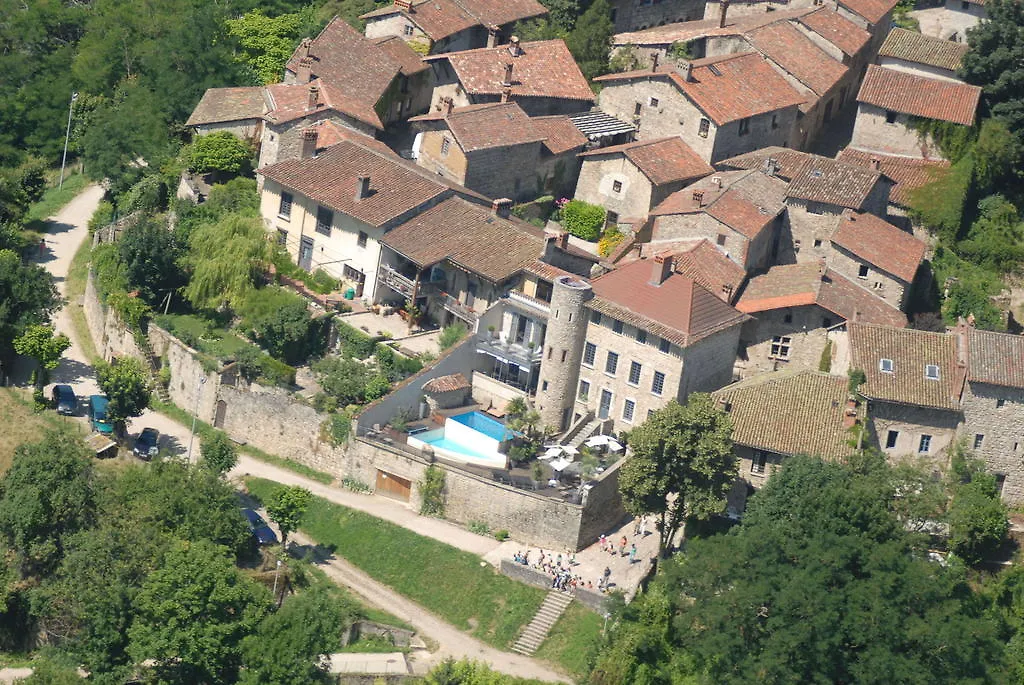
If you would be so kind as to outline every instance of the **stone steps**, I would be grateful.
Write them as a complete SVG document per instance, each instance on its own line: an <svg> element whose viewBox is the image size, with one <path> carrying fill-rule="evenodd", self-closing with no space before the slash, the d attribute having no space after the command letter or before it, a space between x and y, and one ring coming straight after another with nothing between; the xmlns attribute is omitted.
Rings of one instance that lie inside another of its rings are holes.
<svg viewBox="0 0 1024 685"><path fill-rule="evenodd" d="M595 418L583 427L573 438L570 443L571 446L578 448L599 429L604 420Z"/></svg>
<svg viewBox="0 0 1024 685"><path fill-rule="evenodd" d="M528 656L532 656L546 639L551 629L563 614L573 599L572 595L560 591L554 590L548 593L533 619L525 628L513 646L512 651Z"/></svg>

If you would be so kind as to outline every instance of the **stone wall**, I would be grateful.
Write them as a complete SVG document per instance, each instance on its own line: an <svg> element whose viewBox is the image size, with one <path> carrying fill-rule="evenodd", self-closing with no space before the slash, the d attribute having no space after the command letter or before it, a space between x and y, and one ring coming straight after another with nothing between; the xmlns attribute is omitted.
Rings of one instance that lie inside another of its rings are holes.
<svg viewBox="0 0 1024 685"><path fill-rule="evenodd" d="M948 465L946 451L955 438L961 416L960 411L923 408L878 401L869 401L868 410L873 446L883 451L889 458L897 460L908 458L924 461L937 471L944 472ZM931 436L928 452L919 452L922 434ZM897 435L894 447L886 447L889 431L896 431Z"/></svg>
<svg viewBox="0 0 1024 685"><path fill-rule="evenodd" d="M468 163L465 154L450 132L446 130L441 131L424 131L421 136L418 154L416 163L427 170L440 176L464 185ZM448 140L448 149L443 151L443 142Z"/></svg>
<svg viewBox="0 0 1024 685"><path fill-rule="evenodd" d="M829 262L829 266L848 278L852 282L861 286L898 309L903 309L909 290L909 283L856 256L839 246L833 244ZM866 276L860 276L862 266L869 268Z"/></svg>
<svg viewBox="0 0 1024 685"><path fill-rule="evenodd" d="M524 392L493 378L482 372L475 371L472 375L472 397L474 402L483 406L505 407L515 397L526 397Z"/></svg>
<svg viewBox="0 0 1024 685"><path fill-rule="evenodd" d="M593 204L599 205L623 218L647 216L652 206L652 185L649 179L631 162L621 152L608 155L586 157L583 162L574 197ZM614 190L616 181L621 184L618 191ZM682 184L672 184L678 189Z"/></svg>
<svg viewBox="0 0 1024 685"><path fill-rule="evenodd" d="M941 152L930 136L923 137L908 126L909 118L906 114L896 114L893 123L887 122L885 109L860 102L850 147L892 155L932 159L943 159Z"/></svg>
<svg viewBox="0 0 1024 685"><path fill-rule="evenodd" d="M684 402L691 392L709 392L723 387L732 381L734 363L736 358L742 326L734 325L696 342L683 350L684 365L682 381L677 398L680 402Z"/></svg>
<svg viewBox="0 0 1024 685"><path fill-rule="evenodd" d="M204 366L200 354L154 323L150 323L147 332L153 353L163 358L168 365L171 373L171 379L168 389L168 394L172 402L179 407L190 412L198 408L197 415L201 420L213 424L219 389L221 382L221 374L208 363Z"/></svg>
<svg viewBox="0 0 1024 685"><path fill-rule="evenodd" d="M90 271L88 276L83 301L83 307L88 328L98 354L103 359L107 361L120 357L133 357L147 363L146 355L141 351L130 328L122 322L116 312L101 303L95 287L93 275Z"/></svg>
<svg viewBox="0 0 1024 685"><path fill-rule="evenodd" d="M786 198L787 209L776 260L778 264L806 263L815 262L828 258L831 253L831 237L839 223L843 209L837 205L814 202L793 198Z"/></svg>
<svg viewBox="0 0 1024 685"><path fill-rule="evenodd" d="M547 590L551 589L552 580L550 576L535 569L503 558L500 563L499 571L504 575L520 582ZM573 595L575 600L589 609L603 615L608 611L606 604L607 597L599 593L582 588L577 588Z"/></svg>
<svg viewBox="0 0 1024 685"><path fill-rule="evenodd" d="M665 24L701 19L704 5L703 0L665 0L655 3L644 3L633 0L613 0L612 5L614 28L616 33L636 31Z"/></svg>
<svg viewBox="0 0 1024 685"><path fill-rule="evenodd" d="M1003 500L1012 507L1024 502L1024 389L970 382L966 386L962 397L963 423L961 433L966 440L966 444L978 457L983 458L989 471L1005 477L1002 493ZM981 444L976 448L977 436L981 436Z"/></svg>
<svg viewBox="0 0 1024 685"><path fill-rule="evenodd" d="M543 181L536 176L536 168L541 158L541 142L526 143L526 144L487 148L468 153L465 183L467 187L491 198L509 198L519 203L536 198L543 190Z"/></svg>
<svg viewBox="0 0 1024 685"><path fill-rule="evenodd" d="M744 354L737 362L736 369L741 378L780 369L818 370L822 352L828 339L827 328L841 322L840 317L816 305L770 310L754 313L754 319L744 324L739 345ZM776 336L789 338L789 355L784 357L770 354L773 341Z"/></svg>

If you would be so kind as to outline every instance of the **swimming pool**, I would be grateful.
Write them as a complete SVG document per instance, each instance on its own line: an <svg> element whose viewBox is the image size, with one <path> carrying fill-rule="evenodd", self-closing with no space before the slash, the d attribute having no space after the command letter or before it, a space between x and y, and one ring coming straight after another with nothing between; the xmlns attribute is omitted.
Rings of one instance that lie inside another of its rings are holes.
<svg viewBox="0 0 1024 685"><path fill-rule="evenodd" d="M474 411L446 418L443 428L408 436L407 443L412 447L421 449L429 445L437 456L450 460L502 468L507 467L507 457L501 450L503 443L513 437L514 433L500 422L480 412Z"/></svg>

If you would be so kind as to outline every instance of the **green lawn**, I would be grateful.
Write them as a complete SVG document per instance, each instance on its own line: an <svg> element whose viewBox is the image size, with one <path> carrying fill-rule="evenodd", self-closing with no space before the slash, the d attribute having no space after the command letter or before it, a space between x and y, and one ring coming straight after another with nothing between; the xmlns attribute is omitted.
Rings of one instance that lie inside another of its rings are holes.
<svg viewBox="0 0 1024 685"><path fill-rule="evenodd" d="M233 358L239 349L253 345L234 333L215 326L206 318L191 314L170 314L157 316L154 320L157 324L171 332L191 346L195 346L200 352L220 360Z"/></svg>
<svg viewBox="0 0 1024 685"><path fill-rule="evenodd" d="M572 676L582 678L591 672L591 660L596 655L601 643L601 632L604 620L601 615L575 602L570 604L565 613L553 627L551 633L534 656L556 664Z"/></svg>
<svg viewBox="0 0 1024 685"><path fill-rule="evenodd" d="M314 497L301 527L303 531L374 578L421 605L453 625L498 648L507 649L537 611L545 594L543 590L522 584L499 574L479 557L369 515ZM279 485L266 479L250 478L246 481L252 495L260 499L268 498Z"/></svg>
<svg viewBox="0 0 1024 685"><path fill-rule="evenodd" d="M78 431L78 425L74 419L59 416L52 410L35 411L33 405L31 391L15 388L0 388L0 475L6 472L10 465L15 449L21 444L40 440L46 431L66 427Z"/></svg>

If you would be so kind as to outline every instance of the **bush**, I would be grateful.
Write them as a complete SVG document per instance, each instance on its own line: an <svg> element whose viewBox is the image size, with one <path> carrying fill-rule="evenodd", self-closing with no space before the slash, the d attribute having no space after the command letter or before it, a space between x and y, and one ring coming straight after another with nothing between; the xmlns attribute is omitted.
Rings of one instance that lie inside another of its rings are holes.
<svg viewBox="0 0 1024 685"><path fill-rule="evenodd" d="M438 344L441 351L444 351L452 347L460 341L468 332L466 325L461 322L457 322L444 328L438 338Z"/></svg>
<svg viewBox="0 0 1024 685"><path fill-rule="evenodd" d="M486 536L491 536L491 531L489 526L487 523L478 521L470 521L467 525L468 530L476 534Z"/></svg>
<svg viewBox="0 0 1024 685"><path fill-rule="evenodd" d="M252 291L246 298L239 313L243 315L243 328L251 332L255 340L274 357L291 364L300 364L310 357L322 355L326 342L325 320L314 320L309 313L304 299L282 288L272 287Z"/></svg>
<svg viewBox="0 0 1024 685"><path fill-rule="evenodd" d="M608 257L626 238L625 234L619 231L618 227L612 226L607 229L602 236L598 244L598 254L602 257Z"/></svg>
<svg viewBox="0 0 1024 685"><path fill-rule="evenodd" d="M321 269L317 269L304 280L307 286L316 293L323 294L328 294L338 289L340 285L339 280L331 276Z"/></svg>
<svg viewBox="0 0 1024 685"><path fill-rule="evenodd" d="M372 377L366 384L364 396L367 402L371 402L388 394L391 388L391 382L386 376L379 374Z"/></svg>
<svg viewBox="0 0 1024 685"><path fill-rule="evenodd" d="M371 377L371 370L363 363L353 358L337 357L327 357L314 363L312 369L317 375L322 389L337 400L340 405L357 404L364 401L366 394L366 389Z"/></svg>
<svg viewBox="0 0 1024 685"><path fill-rule="evenodd" d="M252 154L250 147L238 137L226 131L222 131L206 135L198 136L193 142L186 152L189 170L197 173L218 172L232 174L238 174L248 165Z"/></svg>
<svg viewBox="0 0 1024 685"><path fill-rule="evenodd" d="M445 507L444 498L445 472L439 467L432 464L424 471L424 479L419 483L420 489L421 502L420 515L443 517Z"/></svg>
<svg viewBox="0 0 1024 685"><path fill-rule="evenodd" d="M377 341L371 337L352 326L339 320L335 320L334 324L339 345L344 356L353 357L359 359L366 359L374 353L377 347Z"/></svg>
<svg viewBox="0 0 1024 685"><path fill-rule="evenodd" d="M386 344L380 343L376 347L375 357L379 371L393 382L399 381L420 371L424 366L418 358L411 358L398 354Z"/></svg>
<svg viewBox="0 0 1024 685"><path fill-rule="evenodd" d="M504 529L502 529L495 532L494 535L495 539L501 542L506 541L510 536L510 532Z"/></svg>
<svg viewBox="0 0 1024 685"><path fill-rule="evenodd" d="M346 412L331 414L327 421L327 430L328 442L336 447L346 443L350 434L351 428L351 416Z"/></svg>
<svg viewBox="0 0 1024 685"><path fill-rule="evenodd" d="M369 485L357 479L349 477L342 479L341 484L343 488L359 493L369 493L373 490Z"/></svg>
<svg viewBox="0 0 1024 685"><path fill-rule="evenodd" d="M605 221L605 211L603 207L587 203L581 200L571 200L562 207L561 213L563 226L571 234L584 240L592 242L598 240Z"/></svg>
<svg viewBox="0 0 1024 685"><path fill-rule="evenodd" d="M88 228L90 234L95 233L98 229L106 227L113 222L114 212L114 205L110 202L105 200L100 202L89 221Z"/></svg>
<svg viewBox="0 0 1024 685"><path fill-rule="evenodd" d="M121 214L125 215L137 211L150 214L160 211L166 206L167 196L166 187L158 174L153 174L144 177L129 188L129 190L120 197L118 204Z"/></svg>
<svg viewBox="0 0 1024 685"><path fill-rule="evenodd" d="M1006 507L999 498L994 477L986 473L974 473L971 481L958 486L949 507L949 549L967 563L973 565L980 563L997 551L1006 538L1009 530Z"/></svg>
<svg viewBox="0 0 1024 685"><path fill-rule="evenodd" d="M265 354L260 354L260 378L269 384L284 387L294 386L296 374L295 368L270 356Z"/></svg>

